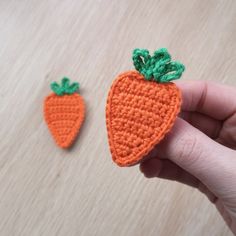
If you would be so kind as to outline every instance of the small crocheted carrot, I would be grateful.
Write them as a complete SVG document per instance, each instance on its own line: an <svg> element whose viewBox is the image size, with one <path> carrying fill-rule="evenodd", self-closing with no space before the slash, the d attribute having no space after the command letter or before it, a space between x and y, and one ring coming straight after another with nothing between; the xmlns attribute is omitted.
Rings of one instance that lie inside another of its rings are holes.
<svg viewBox="0 0 236 236"><path fill-rule="evenodd" d="M76 82L70 84L70 80L67 78L63 78L60 86L56 81L51 84L51 89L55 92L47 96L44 102L44 117L50 131L53 137L58 145L63 148L67 148L71 146L79 131L85 116L85 107L83 99L76 91L79 89L79 84Z"/></svg>
<svg viewBox="0 0 236 236"><path fill-rule="evenodd" d="M110 148L113 160L120 166L131 166L141 161L164 137L171 129L180 110L181 100L181 95L180 91L176 85L170 81L180 78L185 68L181 63L171 61L171 57L166 48L162 48L154 52L153 56L149 56L149 51L144 49L135 49L133 52L133 58L134 66L137 71L129 71L119 75L112 85L107 99L106 112L106 123Z"/></svg>

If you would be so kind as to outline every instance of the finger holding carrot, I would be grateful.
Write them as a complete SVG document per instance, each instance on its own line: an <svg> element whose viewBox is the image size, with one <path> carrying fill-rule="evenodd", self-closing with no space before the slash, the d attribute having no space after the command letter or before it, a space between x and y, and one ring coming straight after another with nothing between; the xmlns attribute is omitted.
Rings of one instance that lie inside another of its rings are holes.
<svg viewBox="0 0 236 236"><path fill-rule="evenodd" d="M236 94L236 89L222 85L201 81L191 81L189 82L178 82L177 84L181 91L183 97L181 118L177 119L173 128L163 141L155 147L148 157L150 159L141 163L140 168L146 177L150 178L155 177L173 180L196 188L203 192L216 207L232 231L236 234Z"/></svg>

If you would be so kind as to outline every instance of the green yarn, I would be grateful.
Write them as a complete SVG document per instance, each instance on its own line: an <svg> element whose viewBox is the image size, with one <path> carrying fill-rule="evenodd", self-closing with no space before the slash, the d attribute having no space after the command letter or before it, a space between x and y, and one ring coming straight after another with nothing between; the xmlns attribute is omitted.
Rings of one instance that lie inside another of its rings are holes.
<svg viewBox="0 0 236 236"><path fill-rule="evenodd" d="M51 88L55 94L56 93L59 96L61 96L65 94L70 94L68 95L75 93L79 88L79 83L75 82L74 82L70 84L70 82L69 78L64 77L61 82L61 85L60 85L56 82L51 83Z"/></svg>
<svg viewBox="0 0 236 236"><path fill-rule="evenodd" d="M132 55L133 62L135 69L141 73L145 78L147 80L153 80L157 82L163 83L171 81L180 78L182 74L185 69L184 65L179 62L175 61L171 61L171 57L166 48L160 48L154 52L153 56L150 56L149 51L145 49L135 49L133 52L133 57Z"/></svg>

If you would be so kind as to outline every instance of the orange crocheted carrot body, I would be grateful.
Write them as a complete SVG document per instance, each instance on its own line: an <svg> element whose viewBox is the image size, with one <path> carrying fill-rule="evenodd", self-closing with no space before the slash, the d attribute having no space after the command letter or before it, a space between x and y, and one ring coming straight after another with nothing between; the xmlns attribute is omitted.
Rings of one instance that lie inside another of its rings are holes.
<svg viewBox="0 0 236 236"><path fill-rule="evenodd" d="M68 79L64 78L61 89L57 84L54 88L52 84L52 88L55 92L47 96L44 102L44 114L45 120L53 137L58 145L63 148L67 148L71 146L77 135L83 122L85 113L85 107L83 99L79 94L74 91L78 89L78 84L74 83L70 87Z"/></svg>
<svg viewBox="0 0 236 236"><path fill-rule="evenodd" d="M181 100L181 95L180 91L174 83L166 81L165 83L158 82L151 80L146 80L142 74L136 71L129 71L118 76L118 77L113 83L108 96L106 110L106 121L110 148L113 160L120 166L130 166L139 162L153 149L156 144L158 144L171 129L180 110Z"/></svg>

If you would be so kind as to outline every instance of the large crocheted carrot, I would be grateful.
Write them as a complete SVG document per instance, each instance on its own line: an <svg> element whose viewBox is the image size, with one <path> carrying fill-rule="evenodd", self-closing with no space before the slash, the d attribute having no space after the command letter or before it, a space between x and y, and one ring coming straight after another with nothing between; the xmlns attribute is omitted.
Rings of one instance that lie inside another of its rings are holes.
<svg viewBox="0 0 236 236"><path fill-rule="evenodd" d="M137 71L129 71L119 75L113 83L108 96L106 108L106 123L110 148L113 160L120 166L131 166L141 161L164 137L170 130L180 110L181 100L181 95L180 91L176 85L170 81L180 78L185 68L180 62L171 62L171 57L166 48L162 48L154 52L154 56L150 56L148 50L142 49L135 49L133 52L133 58L134 66Z"/></svg>
<svg viewBox="0 0 236 236"><path fill-rule="evenodd" d="M75 82L71 84L68 78L63 78L60 86L57 82L51 83L51 89L55 92L47 96L44 102L44 114L45 120L53 137L58 145L63 148L67 148L71 146L79 131L85 115L85 107L83 99L76 91L79 89L79 84Z"/></svg>

